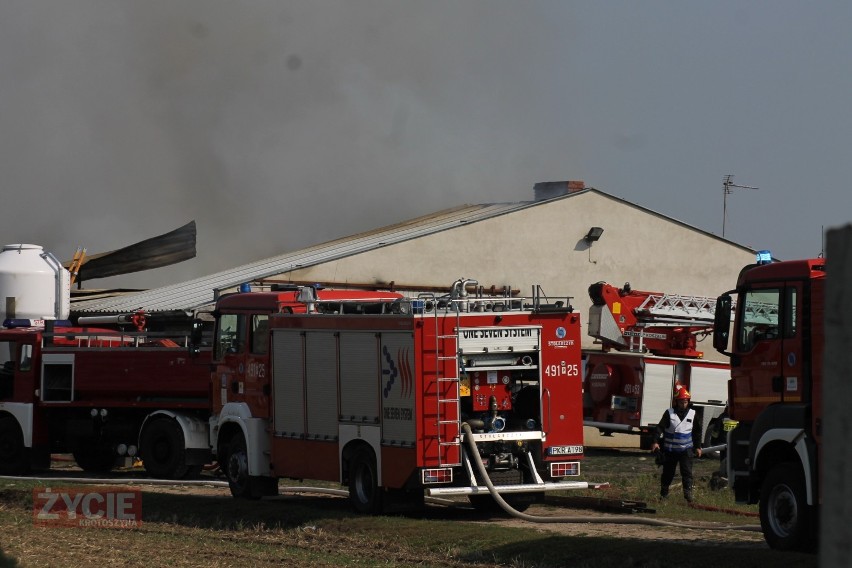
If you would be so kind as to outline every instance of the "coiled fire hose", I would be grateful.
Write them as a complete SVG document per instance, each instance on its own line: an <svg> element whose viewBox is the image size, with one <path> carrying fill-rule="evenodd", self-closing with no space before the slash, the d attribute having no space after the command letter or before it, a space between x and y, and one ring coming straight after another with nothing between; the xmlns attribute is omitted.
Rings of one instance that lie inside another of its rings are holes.
<svg viewBox="0 0 852 568"><path fill-rule="evenodd" d="M604 516L540 516L527 514L516 510L503 499L498 490L492 483L482 462L478 459L471 459L475 464L493 499L505 512L514 517L531 522L540 523L581 523L604 524L633 524L705 530L728 530L761 531L760 526L704 526L690 525L676 522L622 515ZM478 451L470 425L465 422L462 427L472 456L478 456Z"/></svg>

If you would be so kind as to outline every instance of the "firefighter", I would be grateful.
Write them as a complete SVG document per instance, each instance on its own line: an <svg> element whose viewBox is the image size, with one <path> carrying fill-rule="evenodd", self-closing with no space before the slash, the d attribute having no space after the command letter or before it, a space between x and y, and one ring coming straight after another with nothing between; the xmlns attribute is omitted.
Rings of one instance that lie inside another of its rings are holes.
<svg viewBox="0 0 852 568"><path fill-rule="evenodd" d="M660 498L666 498L669 493L669 487L674 478L676 469L679 465L683 488L683 494L687 502L693 502L693 456L701 457L701 424L691 403L691 396L686 388L679 387L673 408L666 410L656 428L656 439L651 448L652 453L660 452L662 466Z"/></svg>

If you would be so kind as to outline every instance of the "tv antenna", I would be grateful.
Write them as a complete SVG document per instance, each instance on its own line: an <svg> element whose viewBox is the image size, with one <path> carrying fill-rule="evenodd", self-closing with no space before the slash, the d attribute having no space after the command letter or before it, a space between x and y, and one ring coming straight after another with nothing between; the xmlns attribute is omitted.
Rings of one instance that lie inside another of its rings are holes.
<svg viewBox="0 0 852 568"><path fill-rule="evenodd" d="M741 185L733 183L733 177L735 176L729 174L724 177L723 184L724 191L723 204L723 220L722 237L725 237L726 220L727 214L727 196L732 193L732 188L755 189L755 190L760 189L757 187Z"/></svg>

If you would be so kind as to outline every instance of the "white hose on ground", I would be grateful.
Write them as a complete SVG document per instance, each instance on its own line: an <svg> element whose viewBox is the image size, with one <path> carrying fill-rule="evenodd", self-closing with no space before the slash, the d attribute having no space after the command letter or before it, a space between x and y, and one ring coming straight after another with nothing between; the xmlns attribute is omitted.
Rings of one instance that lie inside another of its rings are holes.
<svg viewBox="0 0 852 568"><path fill-rule="evenodd" d="M502 509L512 516L524 520L537 523L574 523L613 524L635 524L705 530L730 530L761 531L760 526L737 526L733 525L719 526L703 526L691 525L677 522L622 515L602 516L537 516L517 511L503 499L498 490L493 484L487 474L485 467L479 459L472 459L484 481L492 497ZM478 456L478 452L471 428L466 422L462 426L472 457Z"/></svg>

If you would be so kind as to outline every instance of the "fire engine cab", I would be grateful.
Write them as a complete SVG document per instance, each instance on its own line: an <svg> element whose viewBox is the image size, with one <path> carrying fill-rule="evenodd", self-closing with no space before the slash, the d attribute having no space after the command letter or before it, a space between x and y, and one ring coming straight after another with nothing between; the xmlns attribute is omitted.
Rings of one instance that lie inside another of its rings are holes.
<svg viewBox="0 0 852 568"><path fill-rule="evenodd" d="M590 308L588 334L601 342L601 349L584 351L584 421L586 426L598 428L604 435L615 432L639 434L641 448L650 449L655 427L665 410L672 406L672 397L681 386L687 388L702 422L706 446L711 444L726 403L729 367L727 363L703 360L703 351L697 349L697 340L712 333L716 298L633 290L628 282L621 289L603 281L590 285L589 294L593 304Z"/></svg>
<svg viewBox="0 0 852 568"><path fill-rule="evenodd" d="M278 478L331 480L349 487L352 504L361 512L378 512L395 502L422 503L424 496L465 495L477 506L492 503L488 482L515 508L524 508L547 490L589 487L588 483L569 480L579 474L583 448L581 389L580 318L565 301L545 303L537 293L531 300L511 296L486 296L473 280L459 279L445 297L422 293L413 298L397 296L368 297L368 292L327 301L303 291L304 313L284 312L265 318L219 316L216 324L211 445L227 475L233 496L251 498L277 494Z"/></svg>
<svg viewBox="0 0 852 568"><path fill-rule="evenodd" d="M825 332L824 320L829 307L826 303L827 272L825 258L773 262L769 251L759 251L756 264L743 267L734 290L719 296L714 341L715 348L731 357L731 377L729 383L729 405L727 477L737 502L759 504L761 526L769 547L784 550L814 550L818 541L821 497L821 471L823 449L822 428L822 410ZM736 304L732 326L731 307Z"/></svg>

